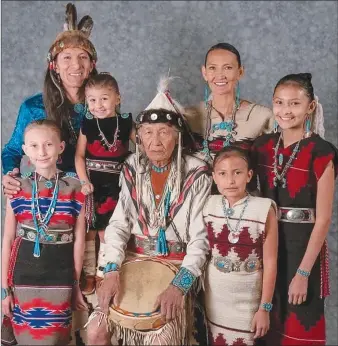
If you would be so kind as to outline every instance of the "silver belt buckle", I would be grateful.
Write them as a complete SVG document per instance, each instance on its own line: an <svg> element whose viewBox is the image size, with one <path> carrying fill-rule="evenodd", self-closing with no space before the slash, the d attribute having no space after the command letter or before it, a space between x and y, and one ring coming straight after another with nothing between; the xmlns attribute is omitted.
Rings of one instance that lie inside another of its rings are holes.
<svg viewBox="0 0 338 346"><path fill-rule="evenodd" d="M292 209L287 212L286 215L287 220L292 221L290 222L303 221L305 218L305 212L304 214L303 210Z"/></svg>

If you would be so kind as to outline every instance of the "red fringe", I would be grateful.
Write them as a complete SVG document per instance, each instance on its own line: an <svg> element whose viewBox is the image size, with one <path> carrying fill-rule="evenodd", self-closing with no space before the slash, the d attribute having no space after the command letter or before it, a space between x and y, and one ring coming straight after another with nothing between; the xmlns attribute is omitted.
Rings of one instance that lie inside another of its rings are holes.
<svg viewBox="0 0 338 346"><path fill-rule="evenodd" d="M325 240L320 253L320 271L321 281L320 294L320 298L324 298L330 295L329 271L329 255L328 251L327 240Z"/></svg>
<svg viewBox="0 0 338 346"><path fill-rule="evenodd" d="M14 241L12 247L10 257L10 259L8 271L8 284L9 286L13 286L13 279L15 266L18 252L22 239L22 237L17 237Z"/></svg>

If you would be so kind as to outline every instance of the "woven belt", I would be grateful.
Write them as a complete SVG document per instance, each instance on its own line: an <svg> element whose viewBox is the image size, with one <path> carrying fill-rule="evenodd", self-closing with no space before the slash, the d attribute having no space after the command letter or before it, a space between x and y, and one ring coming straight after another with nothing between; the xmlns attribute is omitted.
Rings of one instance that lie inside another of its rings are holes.
<svg viewBox="0 0 338 346"><path fill-rule="evenodd" d="M254 272L259 270L262 269L262 261L256 258L248 258L247 260L243 261L233 261L228 257L227 256L223 257L219 256L220 257L214 257L213 255L213 262L216 268L220 271L225 273L245 271L246 272Z"/></svg>
<svg viewBox="0 0 338 346"><path fill-rule="evenodd" d="M87 158L86 161L86 167L88 170L99 171L109 173L120 173L122 169L123 163L115 162L104 160L95 160Z"/></svg>
<svg viewBox="0 0 338 346"><path fill-rule="evenodd" d="M158 256L156 250L157 241L157 237L148 237L133 235L132 234L128 244L128 250L129 250L138 254L143 254L149 256ZM178 259L183 260L186 254L186 244L174 241L167 241L167 244L169 252L168 256L165 258L172 259Z"/></svg>
<svg viewBox="0 0 338 346"><path fill-rule="evenodd" d="M310 208L295 208L279 207L278 210L278 220L282 222L301 223L315 223L315 210Z"/></svg>
<svg viewBox="0 0 338 346"><path fill-rule="evenodd" d="M48 232L46 232L46 237L42 236L44 235L39 235L40 237L40 243L47 244L61 244L72 243L73 241L73 231L72 229L69 229L65 230L52 230ZM28 227L24 227L20 226L22 227L17 231L17 236L21 237L26 240L34 242L36 238L37 234L37 231L33 228Z"/></svg>

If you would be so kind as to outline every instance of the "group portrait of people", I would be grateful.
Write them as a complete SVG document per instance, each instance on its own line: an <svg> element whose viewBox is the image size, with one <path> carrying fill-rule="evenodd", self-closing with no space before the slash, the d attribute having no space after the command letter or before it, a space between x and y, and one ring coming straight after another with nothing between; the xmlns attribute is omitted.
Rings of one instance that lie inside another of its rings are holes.
<svg viewBox="0 0 338 346"><path fill-rule="evenodd" d="M2 150L2 190L5 197L5 209L1 261L2 322L1 345L216 345L233 346L326 345L325 299L330 293L327 237L331 222L338 163L338 149L325 139L324 112L313 87L311 74L307 71L281 76L275 83L270 107L246 100L241 95L239 83L245 71L240 53L230 42L220 42L208 48L201 66L201 80L205 85L204 97L198 105L183 106L170 92L175 77L168 74L159 77L153 100L147 100L148 106L136 114L121 111L121 95L118 82L111 72L97 70L97 51L89 38L94 24L89 14L78 20L75 4L69 3L66 7L64 27L52 43L48 52L42 92L24 99L20 107L12 135ZM25 155L29 160L29 169L24 172L19 168Z"/></svg>

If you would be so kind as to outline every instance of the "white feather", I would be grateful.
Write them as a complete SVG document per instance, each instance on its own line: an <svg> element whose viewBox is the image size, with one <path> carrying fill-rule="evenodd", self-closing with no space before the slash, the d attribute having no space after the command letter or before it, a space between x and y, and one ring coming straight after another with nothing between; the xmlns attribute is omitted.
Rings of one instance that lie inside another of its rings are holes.
<svg viewBox="0 0 338 346"><path fill-rule="evenodd" d="M157 91L163 93L167 91L170 83L173 79L179 78L181 77L174 76L168 77L170 76L162 76L158 84Z"/></svg>

